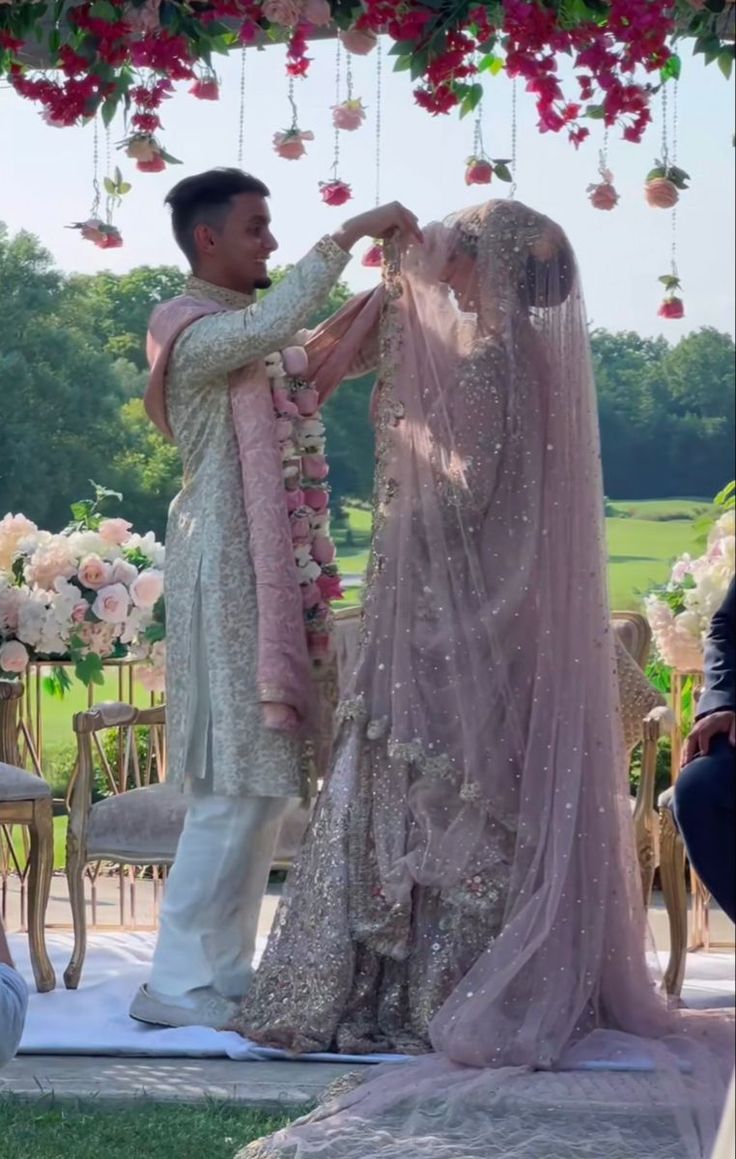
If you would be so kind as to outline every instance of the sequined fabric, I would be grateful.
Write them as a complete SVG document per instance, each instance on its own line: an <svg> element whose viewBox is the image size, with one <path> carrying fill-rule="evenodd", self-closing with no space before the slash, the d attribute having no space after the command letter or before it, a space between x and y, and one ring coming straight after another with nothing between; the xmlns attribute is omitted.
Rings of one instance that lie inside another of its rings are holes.
<svg viewBox="0 0 736 1159"><path fill-rule="evenodd" d="M256 686L257 610L255 585L242 491L239 459L232 419L227 374L285 345L323 303L349 256L328 239L299 263L265 299L252 305L246 297L192 279L187 293L224 308L195 322L179 338L170 357L166 382L168 416L183 462L184 486L172 504L167 531L166 601L167 605L167 700L170 779L177 784L190 777L218 793L297 797L303 790L305 768L297 741L263 728Z"/></svg>

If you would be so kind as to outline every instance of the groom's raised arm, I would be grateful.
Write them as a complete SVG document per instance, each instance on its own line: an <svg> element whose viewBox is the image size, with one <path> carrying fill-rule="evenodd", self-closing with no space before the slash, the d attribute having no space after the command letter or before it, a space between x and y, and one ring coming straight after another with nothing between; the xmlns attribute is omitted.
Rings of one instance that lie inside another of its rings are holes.
<svg viewBox="0 0 736 1159"><path fill-rule="evenodd" d="M322 307L332 288L350 259L350 255L331 238L323 238L299 263L293 267L267 296L244 309L210 314L192 323L176 342L170 362L170 374L185 373L190 383L205 385L223 380L230 373L287 345L293 335L315 311Z"/></svg>

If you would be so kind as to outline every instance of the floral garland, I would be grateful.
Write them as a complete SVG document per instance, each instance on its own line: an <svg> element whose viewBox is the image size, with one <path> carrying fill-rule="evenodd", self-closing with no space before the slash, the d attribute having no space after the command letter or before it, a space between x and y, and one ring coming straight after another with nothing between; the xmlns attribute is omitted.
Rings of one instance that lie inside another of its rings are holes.
<svg viewBox="0 0 736 1159"><path fill-rule="evenodd" d="M319 664L329 659L332 651L332 602L343 598L335 547L330 535L328 464L325 454L325 426L320 413L318 392L304 377L307 371L306 355L302 347L293 347L267 357L266 366L271 385L295 561L302 600L309 653L313 663Z"/></svg>
<svg viewBox="0 0 736 1159"><path fill-rule="evenodd" d="M723 512L710 528L705 553L694 559L687 553L675 560L668 583L651 591L644 601L645 611L651 627L658 656L667 666L681 672L696 672L702 668L704 643L712 617L722 603L736 567L736 513L734 509L734 484L732 483L716 498L716 504Z"/></svg>

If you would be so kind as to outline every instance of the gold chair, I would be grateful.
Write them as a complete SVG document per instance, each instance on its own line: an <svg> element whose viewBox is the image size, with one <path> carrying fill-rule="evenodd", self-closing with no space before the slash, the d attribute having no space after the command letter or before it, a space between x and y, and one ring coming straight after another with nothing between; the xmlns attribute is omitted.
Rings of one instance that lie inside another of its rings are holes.
<svg viewBox="0 0 736 1159"><path fill-rule="evenodd" d="M54 851L52 799L50 788L40 776L22 769L17 740L17 711L23 688L20 682L0 681L0 831L0 871L4 877L11 862L21 873L12 839L13 826L22 826L28 833L28 904L27 923L31 962L37 989L42 992L53 990L56 984L55 973L48 955L45 940L45 923L52 876Z"/></svg>

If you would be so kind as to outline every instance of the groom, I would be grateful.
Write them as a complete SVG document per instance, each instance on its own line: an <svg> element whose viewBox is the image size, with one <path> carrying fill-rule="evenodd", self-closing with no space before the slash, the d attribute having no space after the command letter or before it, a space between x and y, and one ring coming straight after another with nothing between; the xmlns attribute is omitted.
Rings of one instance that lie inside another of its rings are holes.
<svg viewBox="0 0 736 1159"><path fill-rule="evenodd" d="M168 780L188 791L188 811L166 891L151 976L132 1001L131 1017L154 1025L223 1027L249 985L260 908L284 809L304 789L299 729L308 712L310 674L301 602L293 557L266 356L283 349L326 302L358 239L392 233L418 238L417 220L397 202L352 219L314 247L261 302L254 295L269 286L268 261L275 250L266 185L238 169L217 169L183 180L167 196L174 235L193 269L184 295L155 309L147 338L151 374L145 402L150 419L177 445L183 459L183 488L171 505L166 537L167 689Z"/></svg>

